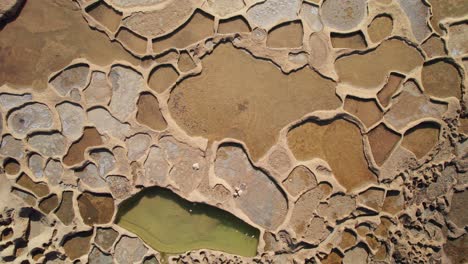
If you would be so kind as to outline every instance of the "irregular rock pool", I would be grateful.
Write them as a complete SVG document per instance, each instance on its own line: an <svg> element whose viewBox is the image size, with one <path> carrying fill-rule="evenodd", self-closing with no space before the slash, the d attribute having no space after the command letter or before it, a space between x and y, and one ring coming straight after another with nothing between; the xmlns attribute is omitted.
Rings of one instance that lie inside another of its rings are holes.
<svg viewBox="0 0 468 264"><path fill-rule="evenodd" d="M181 253L192 250L203 249L211 249L244 256L255 256L259 239L259 230L251 226L227 211L205 204L187 201L171 191L160 187L152 187L143 190L120 204L116 219L116 224L136 234L157 251L168 254Z"/></svg>

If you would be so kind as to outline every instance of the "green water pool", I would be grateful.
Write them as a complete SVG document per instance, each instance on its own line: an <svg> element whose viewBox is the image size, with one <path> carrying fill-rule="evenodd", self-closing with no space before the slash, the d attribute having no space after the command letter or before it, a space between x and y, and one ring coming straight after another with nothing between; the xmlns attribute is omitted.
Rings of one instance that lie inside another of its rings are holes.
<svg viewBox="0 0 468 264"><path fill-rule="evenodd" d="M117 224L137 235L157 251L167 254L181 253L192 250L203 249L210 249L248 257L256 255L260 230L251 226L227 211L206 204L189 202L168 189L157 187L151 187L143 190L134 196L122 202L119 208L116 219Z"/></svg>

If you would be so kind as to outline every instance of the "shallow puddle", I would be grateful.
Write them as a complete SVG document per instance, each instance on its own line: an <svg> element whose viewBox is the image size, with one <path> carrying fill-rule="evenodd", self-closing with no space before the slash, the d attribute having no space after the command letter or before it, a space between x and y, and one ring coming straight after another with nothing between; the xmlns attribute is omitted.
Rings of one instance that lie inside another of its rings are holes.
<svg viewBox="0 0 468 264"><path fill-rule="evenodd" d="M227 212L215 207L206 204L194 203L187 201L169 190L156 187L144 190L125 201L120 205L116 221L118 225L138 235L149 245L161 252L168 253L181 253L186 251L206 248L246 256L256 256L259 235L259 231Z"/></svg>
<svg viewBox="0 0 468 264"><path fill-rule="evenodd" d="M100 65L106 65L115 60L124 60L134 64L138 64L137 60L126 51L118 43L110 41L106 35L90 28L81 14L79 8L71 0L46 0L44 1L26 1L25 5L17 19L5 26L0 32L0 85L7 83L15 87L30 86L41 89L46 87L47 80L50 74L63 68L74 59L81 57Z"/></svg>

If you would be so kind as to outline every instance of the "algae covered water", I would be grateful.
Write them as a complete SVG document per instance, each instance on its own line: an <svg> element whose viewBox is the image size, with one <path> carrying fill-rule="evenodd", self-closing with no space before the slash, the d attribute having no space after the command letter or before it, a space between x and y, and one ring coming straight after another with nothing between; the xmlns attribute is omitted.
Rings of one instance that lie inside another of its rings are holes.
<svg viewBox="0 0 468 264"><path fill-rule="evenodd" d="M192 250L203 249L211 249L243 256L255 256L257 251L259 230L249 225L240 219L228 212L206 204L189 202L171 191L157 186L143 190L134 196L122 202L117 215L116 224L136 234L157 251L164 253L181 253Z"/></svg>

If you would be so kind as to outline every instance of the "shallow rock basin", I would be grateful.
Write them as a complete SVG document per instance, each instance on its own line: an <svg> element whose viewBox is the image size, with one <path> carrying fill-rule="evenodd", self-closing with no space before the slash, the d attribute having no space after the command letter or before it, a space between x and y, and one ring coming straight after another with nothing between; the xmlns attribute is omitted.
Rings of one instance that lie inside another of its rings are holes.
<svg viewBox="0 0 468 264"><path fill-rule="evenodd" d="M203 249L211 249L244 256L256 256L259 234L259 230L249 225L230 213L206 204L194 203L188 201L169 190L158 187L152 187L144 190L121 203L116 219L118 225L134 233L144 240L148 245L163 253L181 253L192 250Z"/></svg>

